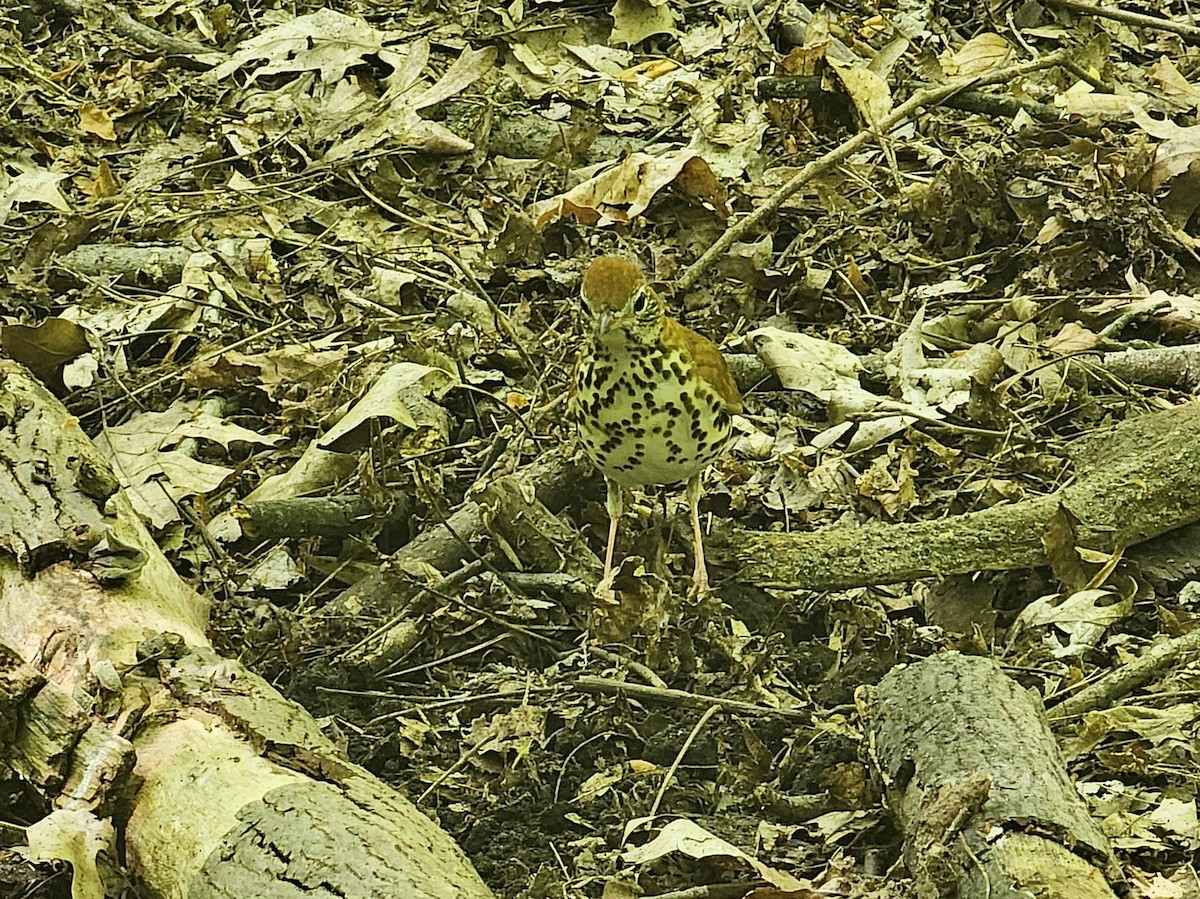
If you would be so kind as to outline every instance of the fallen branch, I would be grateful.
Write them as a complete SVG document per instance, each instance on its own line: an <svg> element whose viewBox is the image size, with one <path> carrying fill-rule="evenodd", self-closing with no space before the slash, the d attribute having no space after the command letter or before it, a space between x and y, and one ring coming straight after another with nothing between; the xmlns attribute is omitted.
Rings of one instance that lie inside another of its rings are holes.
<svg viewBox="0 0 1200 899"><path fill-rule="evenodd" d="M136 20L127 12L115 6L106 6L107 21L116 33L135 41L150 50L169 56L190 57L199 67L210 68L227 59L228 55L222 51L159 31ZM54 5L61 10L78 18L85 16L89 10L83 0L53 0Z"/></svg>
<svg viewBox="0 0 1200 899"><path fill-rule="evenodd" d="M682 293L694 286L702 275L736 243L745 239L776 214L786 201L808 183L846 160L869 142L881 140L891 131L911 118L924 107L942 104L947 98L966 90L983 85L1007 82L1026 74L1060 64L1075 51L1063 49L1046 55L1042 59L1019 64L974 77L957 79L946 84L921 90L870 127L864 129L821 157L807 164L756 209L724 232L705 253L680 276L677 289Z"/></svg>
<svg viewBox="0 0 1200 899"><path fill-rule="evenodd" d="M746 531L716 532L709 555L713 562L737 568L740 582L767 587L830 589L898 582L928 576L1031 567L1047 564L1041 538L1044 528L1061 505L1078 519L1078 545L1110 553L1131 546L1200 519L1200 402L1191 402L1174 408L1134 418L1082 438L1069 449L1076 469L1074 482L1045 496L943 519L895 525L878 522L830 527L811 534Z"/></svg>
<svg viewBox="0 0 1200 899"><path fill-rule="evenodd" d="M809 713L793 709L773 708L723 697L706 696L679 689L642 685L583 674L574 681L574 688L584 693L628 697L643 703L656 703L682 707L707 708L716 706L733 713L752 716L781 717L808 723L812 717Z"/></svg>
<svg viewBox="0 0 1200 899"><path fill-rule="evenodd" d="M1177 22L1156 16L1131 12L1117 8L1107 8L1076 0L1048 0L1048 5L1108 19L1130 25L1174 33L1185 37L1200 38L1200 27Z"/></svg>
<svg viewBox="0 0 1200 899"><path fill-rule="evenodd" d="M1107 672L1102 677L1056 705L1049 712L1050 718L1056 721L1084 714L1090 711L1114 707L1122 698L1159 677L1182 659L1200 651L1200 628L1180 637L1156 642L1140 657Z"/></svg>
<svg viewBox="0 0 1200 899"><path fill-rule="evenodd" d="M395 553L374 572L347 589L321 611L339 621L353 620L368 610L379 619L403 614L422 585L420 573L434 569L441 572L448 572L460 566L464 559L477 557L476 546L488 532L487 509L474 499L468 499L444 521L435 523ZM558 453L547 453L530 465L505 477L514 481L516 491L532 491L538 501L553 511L559 510L578 495L584 477L578 467Z"/></svg>
<svg viewBox="0 0 1200 899"><path fill-rule="evenodd" d="M964 90L943 100L941 106L992 116L1011 117L1022 111L1039 121L1050 123L1061 121L1067 115L1062 109L1025 98L976 90ZM756 83L756 95L763 100L813 99L823 94L839 97L848 104L852 101L843 93L825 87L825 79L820 76L794 75L762 77ZM922 84L919 89L927 89L930 85Z"/></svg>
<svg viewBox="0 0 1200 899"><path fill-rule="evenodd" d="M1126 383L1190 392L1200 386L1200 346L1192 344L1175 346L1142 348L1104 353L1097 357L1087 355L1065 360L1058 364L1065 372L1069 383L1106 378Z"/></svg>

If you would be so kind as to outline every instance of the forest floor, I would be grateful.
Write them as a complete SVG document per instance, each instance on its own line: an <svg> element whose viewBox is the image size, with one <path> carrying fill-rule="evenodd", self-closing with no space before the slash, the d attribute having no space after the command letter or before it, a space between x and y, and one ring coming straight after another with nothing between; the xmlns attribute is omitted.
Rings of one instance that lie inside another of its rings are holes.
<svg viewBox="0 0 1200 899"><path fill-rule="evenodd" d="M1183 3L1145 4L1159 24L1133 24L1054 3L806 6L793 0L746 3L592 2L267 4L166 2L118 11L60 0L11 4L0 14L2 349L54 389L105 452L181 574L212 600L212 639L322 718L355 760L403 791L455 838L499 897L631 897L717 884L730 897L769 882L784 895L909 895L900 840L866 756L862 693L895 666L952 648L990 657L1049 705L1163 637L1187 635L1200 617L1200 534L1185 525L1138 546L1086 546L1087 509L1044 522L1045 565L987 564L956 574L932 556L918 578L823 589L818 559L800 581L740 575L739 535L935 521L1045 495L1072 481L1071 442L1107 426L1187 402L1200 382L1196 358L1157 352L1198 342L1200 48ZM578 289L587 261L606 252L635 259L667 296L671 314L722 345L744 397L731 448L704 477L713 595L689 602L691 548L682 488L649 492L622 521L623 579L614 598L593 596L607 529L603 481L577 450L563 414L572 365L590 325ZM1115 849L1131 896L1199 896L1200 669L1181 664L1111 707L1060 723L1056 731L1072 776ZM670 820L686 820L744 853L678 845L632 854ZM777 208L697 267L729 228L770 203ZM969 86L887 120L909 97L958 81ZM287 504L300 496L344 503L301 508Z"/></svg>

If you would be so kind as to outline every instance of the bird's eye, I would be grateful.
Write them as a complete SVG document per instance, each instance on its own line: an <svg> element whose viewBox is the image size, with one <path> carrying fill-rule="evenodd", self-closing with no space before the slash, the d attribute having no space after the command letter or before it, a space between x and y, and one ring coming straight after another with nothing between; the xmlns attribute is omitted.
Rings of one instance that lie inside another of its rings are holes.
<svg viewBox="0 0 1200 899"><path fill-rule="evenodd" d="M638 288L633 297L631 305L634 313L639 316L643 315L649 307L650 302L649 298L648 291L643 288Z"/></svg>

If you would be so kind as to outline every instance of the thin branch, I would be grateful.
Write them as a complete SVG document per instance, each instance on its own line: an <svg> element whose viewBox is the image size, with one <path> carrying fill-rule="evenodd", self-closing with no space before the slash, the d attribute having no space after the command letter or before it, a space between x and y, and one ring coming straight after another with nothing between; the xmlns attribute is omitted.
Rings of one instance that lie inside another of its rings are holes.
<svg viewBox="0 0 1200 899"><path fill-rule="evenodd" d="M110 5L106 9L110 18L107 22L116 33L133 40L150 50L161 53L165 56L176 56L189 57L204 68L212 67L229 57L223 51L168 34L137 21L128 12ZM86 11L84 0L53 0L54 6L75 17L82 17Z"/></svg>
<svg viewBox="0 0 1200 899"><path fill-rule="evenodd" d="M1188 634L1153 644L1137 659L1110 670L1098 680L1051 708L1047 715L1054 721L1075 717L1097 709L1111 708L1135 690L1158 678L1200 650L1200 630Z"/></svg>
<svg viewBox="0 0 1200 899"><path fill-rule="evenodd" d="M622 696L644 703L652 702L685 707L707 707L712 705L733 713L758 716L775 716L807 722L811 717L808 713L795 709L773 708L739 700L715 696L709 696L671 688L665 689L618 681L590 675L580 675L573 684L575 689L585 693Z"/></svg>
<svg viewBox="0 0 1200 899"><path fill-rule="evenodd" d="M1200 27L1176 22L1170 19L1122 10L1118 8L1106 8L1077 0L1048 0L1049 5L1109 19L1131 25L1169 32L1195 39L1200 39Z"/></svg>
<svg viewBox="0 0 1200 899"><path fill-rule="evenodd" d="M731 227L692 265L680 276L677 290L684 292L693 287L702 275L735 243L745 238L775 215L786 201L806 184L845 161L871 141L878 140L897 127L912 118L924 107L937 105L961 91L984 85L1006 82L1031 72L1061 64L1073 51L1067 47L1035 61L1027 62L969 78L958 79L944 85L921 90L880 120L874 127L865 128L823 156L809 163L773 194L764 204Z"/></svg>
<svg viewBox="0 0 1200 899"><path fill-rule="evenodd" d="M1059 122L1067 115L1062 109L1035 101L1011 95L974 90L964 90L944 100L942 105L964 111L997 116L1013 116L1023 110L1035 119L1045 122ZM813 99L823 94L838 97L849 102L844 93L825 88L823 79L819 76L782 75L759 78L756 84L756 94L759 99ZM919 89L928 88L928 84L915 85Z"/></svg>

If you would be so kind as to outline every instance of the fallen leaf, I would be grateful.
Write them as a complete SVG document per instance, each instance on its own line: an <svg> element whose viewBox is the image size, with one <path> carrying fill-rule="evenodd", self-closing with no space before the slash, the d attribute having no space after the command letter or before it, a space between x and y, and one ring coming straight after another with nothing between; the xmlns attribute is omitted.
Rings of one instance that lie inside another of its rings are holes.
<svg viewBox="0 0 1200 899"><path fill-rule="evenodd" d="M372 27L365 20L328 9L321 9L314 13L297 17L263 32L243 42L229 59L202 77L211 82L223 80L257 60L267 60L252 72L249 80L254 81L265 75L306 71L317 71L327 85L341 80L349 67L362 63L367 56L377 55L382 48L387 34Z"/></svg>
<svg viewBox="0 0 1200 899"><path fill-rule="evenodd" d="M82 130L106 140L112 141L116 139L114 126L109 114L92 102L82 104L79 110L80 126Z"/></svg>
<svg viewBox="0 0 1200 899"><path fill-rule="evenodd" d="M832 69L841 81L846 92L861 116L868 124L873 125L885 116L892 109L892 100L889 87L885 79L862 65L845 65L829 60Z"/></svg>
<svg viewBox="0 0 1200 899"><path fill-rule="evenodd" d="M647 2L647 0L617 0L610 13L614 21L614 26L609 38L609 44L623 44L631 48L652 35L663 33L674 34L677 15L664 0L657 2Z"/></svg>
<svg viewBox="0 0 1200 899"><path fill-rule="evenodd" d="M629 222L643 213L660 190L673 184L686 193L708 203L720 214L729 212L725 206L724 189L701 156L693 150L678 150L657 157L644 153L635 153L557 197L535 204L530 211L540 228L557 219L572 215L584 223L601 227Z"/></svg>
<svg viewBox="0 0 1200 899"><path fill-rule="evenodd" d="M457 379L444 370L410 362L399 362L388 368L372 385L364 396L318 442L322 449L338 452L347 452L349 446L367 443L369 439L369 425L381 420L399 425L408 430L428 428L444 439L449 433L449 420L445 410L431 401L430 396L441 396Z"/></svg>
<svg viewBox="0 0 1200 899"><path fill-rule="evenodd" d="M15 202L28 202L43 203L61 212L70 212L71 208L57 186L70 175L54 172L40 168L31 168L18 175L9 182L5 190L3 207L5 211ZM0 214L0 223L5 218Z"/></svg>
<svg viewBox="0 0 1200 899"><path fill-rule="evenodd" d="M766 865L725 840L712 834L690 820L681 818L671 821L664 826L657 836L644 845L629 849L622 853L622 860L629 864L645 864L673 853L678 853L694 859L717 857L728 857L738 859L746 863L761 877L779 889L799 890L804 888L804 884L790 875Z"/></svg>
<svg viewBox="0 0 1200 899"><path fill-rule="evenodd" d="M956 51L945 51L939 59L946 76L969 77L980 75L1008 64L1013 54L1013 48L1004 38L995 33L985 32L974 37Z"/></svg>

